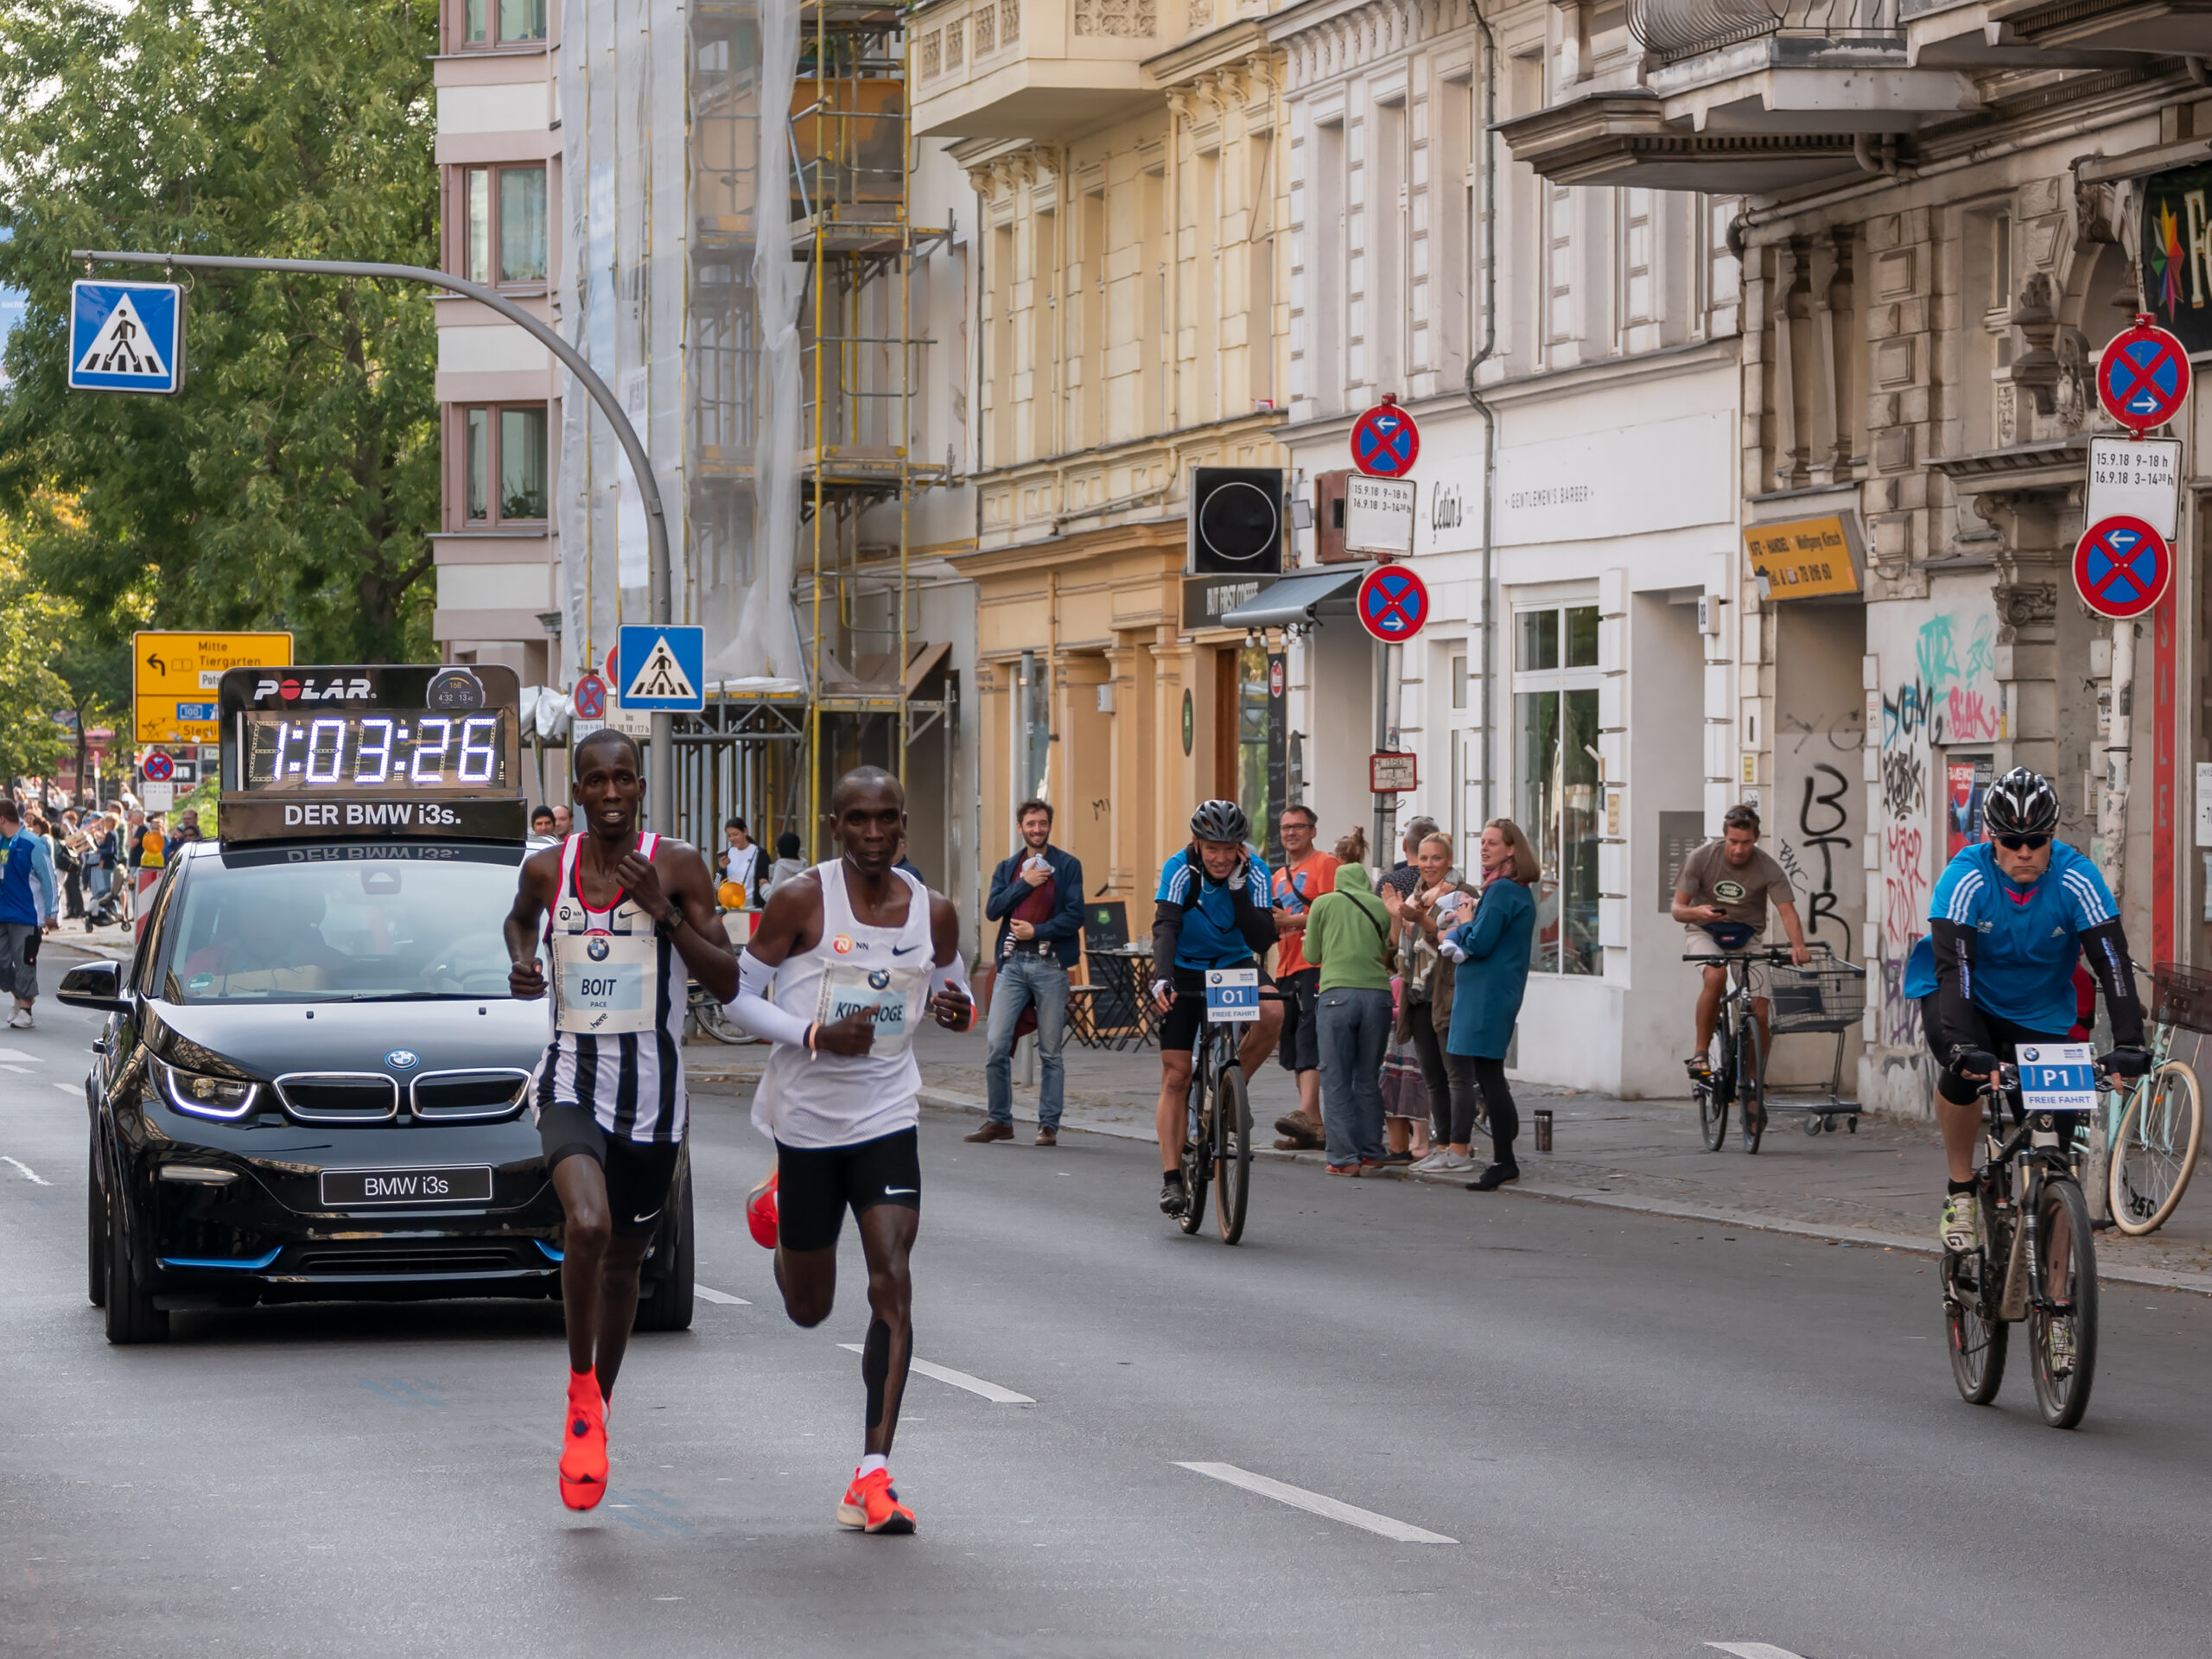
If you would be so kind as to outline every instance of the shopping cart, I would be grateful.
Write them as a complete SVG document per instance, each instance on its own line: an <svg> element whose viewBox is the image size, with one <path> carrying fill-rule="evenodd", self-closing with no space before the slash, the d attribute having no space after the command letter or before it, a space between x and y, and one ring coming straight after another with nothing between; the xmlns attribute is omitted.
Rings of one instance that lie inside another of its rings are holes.
<svg viewBox="0 0 2212 1659"><path fill-rule="evenodd" d="M1835 1037L1835 1057L1826 1099L1777 1093L1770 1084L1766 1096L1770 1108L1801 1108L1808 1112L1806 1132L1813 1136L1833 1128L1835 1117L1845 1116L1851 1132L1856 1132L1861 1103L1841 1096L1840 1090L1848 1032L1861 1023L1866 1004L1866 969L1837 957L1825 943L1814 943L1811 960L1802 969L1780 963L1770 969L1770 1029L1774 1035L1833 1033Z"/></svg>

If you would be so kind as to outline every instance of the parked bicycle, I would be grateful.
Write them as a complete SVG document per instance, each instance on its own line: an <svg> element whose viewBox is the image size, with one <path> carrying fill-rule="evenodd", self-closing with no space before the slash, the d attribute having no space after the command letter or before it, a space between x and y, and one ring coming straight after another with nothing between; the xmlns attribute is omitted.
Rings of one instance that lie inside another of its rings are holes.
<svg viewBox="0 0 2212 1659"><path fill-rule="evenodd" d="M2004 1374L2010 1328L2026 1325L2036 1395L2045 1423L2070 1429L2082 1421L2094 1381L2097 1339L2097 1282L2090 1218L2077 1173L2078 1127L2096 1107L2094 1049L2085 1045L2020 1046L2018 1065L2002 1064L1982 1091L1987 1112L1984 1160L1974 1178L1980 1243L1975 1250L1945 1253L1942 1280L1955 1382L1968 1403L1988 1404L1996 1397Z"/></svg>
<svg viewBox="0 0 2212 1659"><path fill-rule="evenodd" d="M2154 976L2154 1020L2150 1031L2151 1070L2113 1101L2117 1122L2109 1138L2107 1197L2114 1226L2128 1236L2145 1235L2165 1224L2186 1191L2202 1148L2204 1128L2202 1091L2193 1067L2171 1054L2176 1031L2212 1032L2212 975L2172 963L2160 963Z"/></svg>
<svg viewBox="0 0 2212 1659"><path fill-rule="evenodd" d="M1224 1243L1238 1243L1245 1226L1252 1160L1251 1119L1247 1082L1237 1055L1242 1025L1214 1017L1211 1011L1199 1032L1193 1058L1185 1138L1179 1162L1189 1201L1177 1222L1186 1235L1196 1235L1204 1224L1209 1182L1215 1182L1217 1228Z"/></svg>
<svg viewBox="0 0 2212 1659"><path fill-rule="evenodd" d="M1756 950L1684 955L1683 961L1708 965L1718 961L1725 965L1727 982L1707 1050L1706 1076L1692 1079L1703 1138L1709 1150L1719 1151L1725 1141L1730 1105L1737 1107L1745 1153L1757 1154L1765 1128L1765 1048L1749 988L1749 968L1753 963L1789 963L1790 952L1787 947L1767 946Z"/></svg>
<svg viewBox="0 0 2212 1659"><path fill-rule="evenodd" d="M687 982L687 1016L690 1027L718 1042L733 1046L751 1044L760 1040L736 1027L728 1019L722 1004L696 982Z"/></svg>

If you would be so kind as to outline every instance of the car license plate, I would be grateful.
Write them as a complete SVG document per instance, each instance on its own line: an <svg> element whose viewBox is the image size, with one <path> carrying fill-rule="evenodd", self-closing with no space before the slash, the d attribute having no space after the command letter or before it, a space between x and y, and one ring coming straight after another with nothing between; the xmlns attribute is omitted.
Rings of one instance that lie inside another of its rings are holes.
<svg viewBox="0 0 2212 1659"><path fill-rule="evenodd" d="M488 1166L409 1169L333 1171L321 1173L321 1199L326 1207L346 1208L370 1205L473 1203L487 1204L492 1197L492 1173Z"/></svg>

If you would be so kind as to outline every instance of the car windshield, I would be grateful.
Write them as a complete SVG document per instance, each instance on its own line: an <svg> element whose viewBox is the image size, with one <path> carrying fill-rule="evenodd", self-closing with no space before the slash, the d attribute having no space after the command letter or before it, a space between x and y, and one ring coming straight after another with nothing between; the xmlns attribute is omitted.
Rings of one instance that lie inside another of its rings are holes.
<svg viewBox="0 0 2212 1659"><path fill-rule="evenodd" d="M233 863L213 858L197 858L183 871L178 906L166 920L162 983L165 1000L181 1003L294 1002L505 996L509 963L501 926L512 904L521 850L405 849L397 856L351 848L343 861ZM450 862L423 857L432 851L450 852Z"/></svg>

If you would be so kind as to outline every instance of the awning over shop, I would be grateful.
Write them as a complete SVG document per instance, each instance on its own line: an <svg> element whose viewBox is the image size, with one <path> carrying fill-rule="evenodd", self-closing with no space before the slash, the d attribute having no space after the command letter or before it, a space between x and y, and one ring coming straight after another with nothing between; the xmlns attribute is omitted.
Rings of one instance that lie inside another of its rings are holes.
<svg viewBox="0 0 2212 1659"><path fill-rule="evenodd" d="M1281 578L1252 599L1222 615L1218 625L1250 630L1313 624L1318 609L1325 602L1341 601L1341 608L1348 613L1353 593L1372 566L1364 563L1301 572Z"/></svg>

